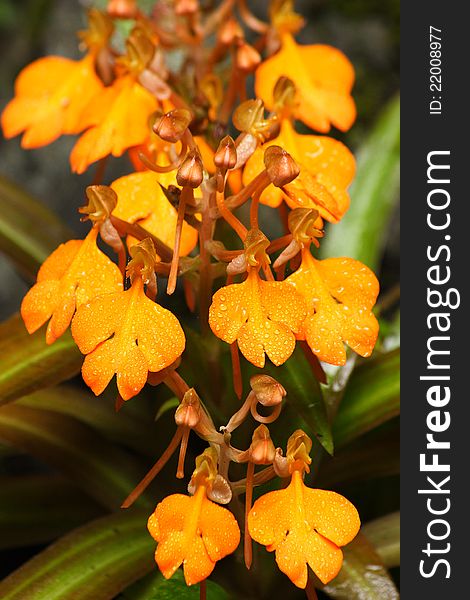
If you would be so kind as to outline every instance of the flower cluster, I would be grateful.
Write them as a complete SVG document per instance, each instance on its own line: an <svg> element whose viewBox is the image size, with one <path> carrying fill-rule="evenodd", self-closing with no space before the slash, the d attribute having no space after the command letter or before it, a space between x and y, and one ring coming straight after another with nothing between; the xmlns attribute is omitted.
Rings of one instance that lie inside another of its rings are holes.
<svg viewBox="0 0 470 600"><path fill-rule="evenodd" d="M299 45L294 37L303 22L288 0L272 0L269 22L262 22L250 13L245 2L224 1L212 12L185 0L157 4L152 14L144 14L132 0L109 1L107 11L90 10L88 30L79 33L86 56L77 61L55 56L38 59L19 74L14 95L0 119L6 138L22 134L21 146L33 149L50 143L63 134L80 134L69 159L73 172L82 173L96 161L102 178L107 157L127 154L134 170L109 184L87 187L87 205L78 210L92 227L84 240L69 240L46 259L20 308L27 329L31 334L46 324L46 344L53 344L68 328L84 357L82 379L99 396L116 376L119 403L137 395L147 383L168 385L181 401L175 415L177 430L167 449L122 506L130 506L179 446L178 477L183 477L185 455L191 430L210 445L199 458L188 487L190 496L178 494L166 496L149 519L148 528L157 543L156 562L167 579L182 565L188 586L209 577L217 561L236 550L240 540L239 524L231 512L219 504L229 504L234 495L245 493L244 554L250 568L252 539L275 553L278 566L299 588L307 585L307 564L324 584L336 576L342 565L341 547L353 540L360 527L357 511L346 499L331 491L309 489L303 481L310 464L311 439L299 429L289 437L286 454L272 445L268 425L278 418L287 392L277 381L263 374L251 378L251 390L240 408L219 431L196 393L177 372L185 347L185 332L176 316L157 302L158 282L166 278L166 293L172 295L180 281L189 310L198 313L203 336L213 334L231 346L235 393L242 398L240 355L261 370L267 358L277 367L289 360L299 339L312 361L344 366L349 349L366 358L373 352L379 325L372 311L379 291L377 278L366 266L348 257L316 259L325 220L332 226L340 221L351 204L347 189L355 174L355 158L345 145L329 136L297 133L297 120L323 135L333 127L346 132L354 122L356 111L351 94L355 71L341 51L326 45ZM249 448L241 451L231 444L231 433L251 414L258 423ZM279 212L285 234L271 241L262 230L260 204ZM253 487L275 477L287 478L287 487L259 497L253 504ZM247 478L239 483L230 480L229 463L247 463ZM224 228L216 225L223 221L240 238L238 246L230 249L222 243ZM122 45L115 30L122 18L133 25ZM167 58L176 47L185 57L179 70ZM254 74L256 99L246 99L246 81ZM244 38L247 27L261 35L253 46ZM115 262L98 245L109 245L118 258ZM258 403L272 410L268 418L257 413ZM236 210L242 206L250 208L243 222Z"/></svg>

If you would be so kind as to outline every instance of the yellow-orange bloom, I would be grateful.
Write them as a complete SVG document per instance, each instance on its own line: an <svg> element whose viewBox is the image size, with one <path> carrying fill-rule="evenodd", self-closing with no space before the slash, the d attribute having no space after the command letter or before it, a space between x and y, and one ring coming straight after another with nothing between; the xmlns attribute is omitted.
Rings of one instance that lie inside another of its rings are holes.
<svg viewBox="0 0 470 600"><path fill-rule="evenodd" d="M308 575L307 563L324 584L332 580L338 573L342 565L343 554L339 547L348 544L358 533L360 526L360 520L356 509L346 498L334 492L308 488L304 484L300 470L294 470L290 484L286 489L270 492L259 498L254 504L248 516L248 529L252 539L266 546L268 551L275 551L277 563L281 571L285 573L298 588L306 588Z"/></svg>
<svg viewBox="0 0 470 600"><path fill-rule="evenodd" d="M149 532L158 543L155 559L164 577L169 579L182 563L186 584L191 585L206 579L212 572L217 561L234 552L240 542L240 533L238 525L232 514L225 508L216 504L207 498L205 485L199 485L193 497L180 494L171 495L158 504L148 523Z"/></svg>
<svg viewBox="0 0 470 600"><path fill-rule="evenodd" d="M331 125L345 132L352 126L356 117L356 108L350 93L354 82L354 70L350 62L342 52L328 45L298 45L290 33L286 32L281 35L281 47L280 51L260 64L256 72L255 91L269 109L273 107L273 90L278 79L282 76L290 78L295 84L297 89L295 99L297 106L294 112L295 116L313 129L325 133L329 131Z"/></svg>
<svg viewBox="0 0 470 600"><path fill-rule="evenodd" d="M94 70L94 55L88 54L83 59L76 61L56 56L50 56L36 60L21 71L15 83L15 96L6 107L2 114L1 123L5 137L10 138L24 132L21 142L22 148L36 148L51 143L63 134L76 134L82 131L86 125L83 120L83 114L91 99L97 95L104 87Z"/></svg>
<svg viewBox="0 0 470 600"><path fill-rule="evenodd" d="M241 353L256 366L262 368L265 363L265 352L274 365L281 365L289 358L295 347L295 333L299 332L307 312L305 301L293 288L284 282L265 281L260 278L258 271L250 267L247 278L244 282L223 287L214 294L209 313L209 324L215 335L230 344L237 340Z"/></svg>
<svg viewBox="0 0 470 600"><path fill-rule="evenodd" d="M146 141L149 135L149 117L159 106L154 96L138 83L133 75L125 75L116 79L112 85L103 89L100 93L94 96L82 116L83 128L90 128L79 138L72 151L70 158L72 170L78 173L83 173L91 163L111 154L116 157L121 156L128 148L142 144Z"/></svg>
<svg viewBox="0 0 470 600"><path fill-rule="evenodd" d="M279 145L288 152L300 167L300 175L285 187L290 195L285 194L281 188L270 185L261 193L260 202L273 207L279 206L283 199L293 208L300 207L317 209L322 217L332 222L338 222L349 207L350 200L347 190L355 174L355 161L353 155L341 142L325 136L303 135L297 133L288 119L283 119L278 137L258 148L247 162L243 174L243 181L246 186L264 169L263 159L266 148L272 145Z"/></svg>
<svg viewBox="0 0 470 600"><path fill-rule="evenodd" d="M122 398L126 400L138 394L147 381L148 372L158 372L173 363L183 352L185 345L185 337L177 318L170 312L151 300L145 295L142 277L136 276L129 290L99 296L79 308L72 322L72 334L81 352L87 355L82 368L83 379L96 395L102 393L116 373L118 390Z"/></svg>
<svg viewBox="0 0 470 600"><path fill-rule="evenodd" d="M166 173L155 173L151 171L145 171L124 176L113 182L111 186L118 196L118 203L112 214L130 223L137 223L157 237L172 249L175 241L175 231L177 220L177 212L166 197L159 184L167 188L171 185L176 185L176 176L175 171ZM185 256L191 252L197 243L197 231L183 221L180 250L180 255ZM128 243L136 242L131 238Z"/></svg>
<svg viewBox="0 0 470 600"><path fill-rule="evenodd" d="M21 314L29 333L36 331L50 318L46 334L46 343L51 344L66 331L77 308L88 302L97 295L122 290L122 275L119 269L95 244L99 228L94 226L84 240L71 240L59 246L45 261L38 272L37 282L28 292L24 298L21 307Z"/></svg>
<svg viewBox="0 0 470 600"><path fill-rule="evenodd" d="M349 258L331 258L319 261L313 258L309 250L305 248L302 251L302 261L299 269L286 279L306 300L309 308L309 313L304 323L302 332L314 354L321 360L334 365L343 365L346 360L345 344L365 358L371 354L377 339L379 327L378 322L371 310L375 303L379 290L379 283L373 272L359 261Z"/></svg>

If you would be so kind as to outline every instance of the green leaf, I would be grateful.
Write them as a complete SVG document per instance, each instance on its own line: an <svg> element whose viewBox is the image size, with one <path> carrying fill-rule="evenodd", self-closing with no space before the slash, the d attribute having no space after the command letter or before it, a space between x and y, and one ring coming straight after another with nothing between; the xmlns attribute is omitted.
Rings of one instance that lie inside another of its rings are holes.
<svg viewBox="0 0 470 600"><path fill-rule="evenodd" d="M160 573L152 573L147 576L126 590L119 596L118 600L199 600L200 594L198 585L188 587L185 582L182 570L180 568L169 580L165 580ZM214 582L207 580L206 596L208 600L228 600L229 596L225 590L219 585Z"/></svg>
<svg viewBox="0 0 470 600"><path fill-rule="evenodd" d="M44 474L4 477L0 478L0 530L2 534L0 538L0 550L46 543L58 537L100 515L104 510L74 485L55 475Z"/></svg>
<svg viewBox="0 0 470 600"><path fill-rule="evenodd" d="M351 204L350 208L339 224L329 227L326 237L321 246L321 257L346 256L354 258L366 264L373 270L377 269L384 243L387 223L398 196L399 174L400 111L399 106L399 98L395 98L388 105L376 123L363 147L358 154L357 173L351 189Z"/></svg>
<svg viewBox="0 0 470 600"><path fill-rule="evenodd" d="M368 360L355 369L347 387L334 423L333 432L336 447L340 447L349 441L357 437L399 414L400 388L400 348Z"/></svg>
<svg viewBox="0 0 470 600"><path fill-rule="evenodd" d="M179 405L179 399L174 396L163 402L159 408L155 417L155 422L159 420L166 412L170 411L174 412Z"/></svg>
<svg viewBox="0 0 470 600"><path fill-rule="evenodd" d="M0 176L0 250L10 257L25 275L34 280L39 267L48 255L61 243L73 237L71 230L51 211L22 189L4 178Z"/></svg>
<svg viewBox="0 0 470 600"><path fill-rule="evenodd" d="M46 345L44 329L42 329L31 335L28 334L20 316L16 314L7 321L0 324L0 354L2 358L0 366L0 405L14 400L33 391L53 385L72 377L79 373L83 358L68 331L52 345Z"/></svg>
<svg viewBox="0 0 470 600"><path fill-rule="evenodd" d="M83 391L69 385L62 385L35 392L23 397L17 401L17 405L51 411L72 417L98 430L111 440L132 448L145 455L154 456L156 448L155 440L158 429L154 424L135 417L127 411L123 410L116 414L114 398L110 395L103 395L98 399L91 393Z"/></svg>
<svg viewBox="0 0 470 600"><path fill-rule="evenodd" d="M29 453L58 470L101 504L115 510L127 496L142 476L142 468L129 454L108 442L97 432L75 419L54 412L11 404L0 408L0 439ZM150 506L149 500L143 494L137 502L143 505Z"/></svg>
<svg viewBox="0 0 470 600"><path fill-rule="evenodd" d="M317 481L319 487L327 489L334 488L340 485L359 482L381 477L385 477L398 474L400 470L399 435L399 429L398 425L386 431L382 427L367 434L339 449L333 457L326 457L322 462Z"/></svg>
<svg viewBox="0 0 470 600"><path fill-rule="evenodd" d="M388 568L400 566L400 512L395 512L388 515L381 517L370 522L363 526L362 531L363 535L372 543L383 562Z"/></svg>
<svg viewBox="0 0 470 600"><path fill-rule="evenodd" d="M155 567L154 556L155 543L148 533L146 526L148 513L140 511L124 511L97 520L68 534L26 563L0 583L0 597L4 600L24 600L28 598L36 600L62 600L66 599L83 600L109 600L125 588Z"/></svg>
<svg viewBox="0 0 470 600"><path fill-rule="evenodd" d="M344 559L343 566L337 577L323 589L329 597L339 600L398 600L399 594L393 582L383 564L378 553L364 535L359 533L353 541L343 549Z"/></svg>
<svg viewBox="0 0 470 600"><path fill-rule="evenodd" d="M295 409L305 422L311 432L329 454L333 454L333 441L329 422L320 384L313 374L312 369L302 350L298 346L293 354L286 363L278 368L270 363L266 365L265 370L273 377L282 384L287 391L286 402Z"/></svg>

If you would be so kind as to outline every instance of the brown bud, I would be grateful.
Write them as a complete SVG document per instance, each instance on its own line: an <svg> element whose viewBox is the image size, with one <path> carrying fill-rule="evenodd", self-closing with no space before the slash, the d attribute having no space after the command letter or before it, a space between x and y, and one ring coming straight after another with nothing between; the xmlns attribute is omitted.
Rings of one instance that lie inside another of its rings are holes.
<svg viewBox="0 0 470 600"><path fill-rule="evenodd" d="M240 41L236 51L235 63L238 69L246 73L251 73L257 68L261 61L261 56L254 47L244 41Z"/></svg>
<svg viewBox="0 0 470 600"><path fill-rule="evenodd" d="M192 15L196 13L199 9L199 4L198 0L175 0L175 14L181 16Z"/></svg>
<svg viewBox="0 0 470 600"><path fill-rule="evenodd" d="M199 187L203 180L203 164L200 156L198 152L192 151L186 157L178 169L176 176L176 178L178 185L193 188Z"/></svg>
<svg viewBox="0 0 470 600"><path fill-rule="evenodd" d="M294 180L299 174L300 170L298 166L291 156L283 149L280 146L274 145L267 148L264 154L264 163L270 179L273 184L277 187L282 187Z"/></svg>
<svg viewBox="0 0 470 600"><path fill-rule="evenodd" d="M225 46L229 46L233 43L235 39L242 38L243 36L243 32L236 20L232 18L230 18L222 24L218 32L218 39L219 43Z"/></svg>
<svg viewBox="0 0 470 600"><path fill-rule="evenodd" d="M214 162L217 167L225 171L229 170L234 168L237 162L237 153L234 141L231 136L227 135L220 142L217 150L214 156Z"/></svg>
<svg viewBox="0 0 470 600"><path fill-rule="evenodd" d="M262 374L252 376L250 380L250 385L256 397L257 402L258 402L264 406L274 406L280 404L286 395L286 391L282 385L273 378L267 375Z"/></svg>
<svg viewBox="0 0 470 600"><path fill-rule="evenodd" d="M182 108L177 108L163 115L154 122L153 130L159 137L168 142L175 143L180 140L191 122L192 118L190 111Z"/></svg>
<svg viewBox="0 0 470 600"><path fill-rule="evenodd" d="M268 428L264 425L259 425L253 433L252 440L250 447L250 461L256 464L269 464L273 462L275 457L276 452L275 447L270 437Z"/></svg>
<svg viewBox="0 0 470 600"><path fill-rule="evenodd" d="M182 400L175 413L175 421L178 426L185 426L193 429L199 422L201 409L200 400L194 388L190 388L184 395Z"/></svg>
<svg viewBox="0 0 470 600"><path fill-rule="evenodd" d="M82 220L90 220L94 223L102 223L109 217L116 206L118 198L116 192L110 187L103 185L93 185L86 188L86 193L88 204L85 206L78 209L79 213L86 215Z"/></svg>

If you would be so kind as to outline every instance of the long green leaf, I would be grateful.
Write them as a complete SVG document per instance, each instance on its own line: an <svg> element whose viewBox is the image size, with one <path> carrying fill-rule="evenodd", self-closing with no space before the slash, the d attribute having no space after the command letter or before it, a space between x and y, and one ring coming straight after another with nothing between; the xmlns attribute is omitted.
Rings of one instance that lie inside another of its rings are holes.
<svg viewBox="0 0 470 600"><path fill-rule="evenodd" d="M124 511L97 520L88 525L75 530L37 555L0 583L0 599L5 600L24 600L28 598L36 600L109 600L132 583L150 571L155 565L153 556L155 545L147 531L146 524L148 513L140 511Z"/></svg>
<svg viewBox="0 0 470 600"><path fill-rule="evenodd" d="M324 588L329 597L339 600L398 600L399 594L393 582L383 564L378 553L364 535L360 534L343 550L344 556L343 566L337 577Z"/></svg>
<svg viewBox="0 0 470 600"><path fill-rule="evenodd" d="M329 454L333 454L333 440L325 404L320 386L312 371L310 364L301 349L297 347L290 359L279 368L271 364L265 366L270 375L282 384L287 391L286 402L296 410L308 426L310 430Z"/></svg>
<svg viewBox="0 0 470 600"><path fill-rule="evenodd" d="M0 478L0 530L2 534L0 538L0 549L8 549L45 543L57 538L75 528L102 514L103 509L74 485L56 475L43 474L4 477Z"/></svg>
<svg viewBox="0 0 470 600"><path fill-rule="evenodd" d="M155 443L158 429L151 421L147 422L137 418L124 409L116 414L113 396L103 396L98 399L92 394L68 385L62 385L38 391L23 397L17 401L17 405L56 412L72 417L98 430L110 439L134 449L143 454L154 456L156 447Z"/></svg>
<svg viewBox="0 0 470 600"><path fill-rule="evenodd" d="M118 600L199 600L200 596L199 586L196 585L189 587L185 583L182 570L177 570L170 580L166 580L158 573L151 573L141 580L126 590L119 596ZM221 586L209 580L205 583L207 584L206 593L207 600L229 600L229 595Z"/></svg>
<svg viewBox="0 0 470 600"><path fill-rule="evenodd" d="M4 178L0 176L0 250L10 257L25 275L34 280L39 267L45 259L59 244L72 237L72 233L67 226L63 224L55 214L22 189Z"/></svg>
<svg viewBox="0 0 470 600"><path fill-rule="evenodd" d="M142 477L142 469L129 454L108 442L98 433L77 420L54 412L11 404L0 408L0 439L31 454L60 471L101 504L115 510ZM138 501L143 505L150 505L144 494Z"/></svg>
<svg viewBox="0 0 470 600"><path fill-rule="evenodd" d="M368 265L371 269L376 270L385 239L386 226L398 195L399 173L399 146L400 138L399 99L396 98L387 106L358 155L358 166L355 180L351 188L351 204L350 208L340 223L328 228L327 235L321 247L322 257L337 256L346 256L354 258Z"/></svg>
<svg viewBox="0 0 470 600"><path fill-rule="evenodd" d="M400 565L400 512L395 512L372 521L363 526L362 531L363 535L372 543L383 562L388 568L395 567Z"/></svg>
<svg viewBox="0 0 470 600"><path fill-rule="evenodd" d="M336 447L338 447L355 438L399 414L400 380L400 350L396 349L361 364L354 372L347 387L334 423L333 432Z"/></svg>
<svg viewBox="0 0 470 600"><path fill-rule="evenodd" d="M59 383L79 373L83 358L68 331L52 345L46 345L44 330L40 330L29 336L19 315L15 315L7 321L0 324L0 405L14 400L33 391Z"/></svg>

